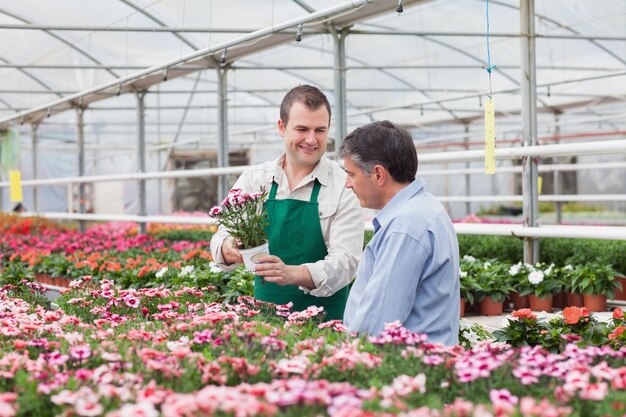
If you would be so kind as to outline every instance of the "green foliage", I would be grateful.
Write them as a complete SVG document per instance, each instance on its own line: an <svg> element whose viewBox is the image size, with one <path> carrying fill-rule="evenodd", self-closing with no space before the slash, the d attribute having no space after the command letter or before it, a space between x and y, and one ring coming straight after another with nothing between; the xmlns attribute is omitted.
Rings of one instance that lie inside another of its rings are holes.
<svg viewBox="0 0 626 417"><path fill-rule="evenodd" d="M365 230L364 235L364 240L363 247L364 249L372 238L374 233L370 230Z"/></svg>
<svg viewBox="0 0 626 417"><path fill-rule="evenodd" d="M590 314L587 309L575 307L568 307L563 311L563 315L559 315L550 319L545 316L538 317L528 309L524 309L514 312L513 317L509 318L507 326L494 332L493 335L497 341L507 343L515 347L524 346L540 346L551 352L557 353L563 351L568 342L573 341L582 346L599 346L605 344L619 348L619 343L615 343L613 339L608 338L609 332L622 323L624 319L614 319L610 322L600 322Z"/></svg>
<svg viewBox="0 0 626 417"><path fill-rule="evenodd" d="M27 302L33 306L37 306L48 307L50 303L44 295L45 289L40 285L33 281L32 273L26 268L20 264L10 264L2 271L0 271L0 286L6 293L9 297L20 298Z"/></svg>
<svg viewBox="0 0 626 417"><path fill-rule="evenodd" d="M588 239L554 238L545 238L540 240L540 260L548 264L553 263L558 266L570 264L582 264L594 261L599 261L611 265L619 272L626 274L626 241L620 241ZM523 240L512 237L500 236L466 235L458 235L460 256L469 255L487 260L496 257L502 261L507 261L514 264L523 259Z"/></svg>
<svg viewBox="0 0 626 417"><path fill-rule="evenodd" d="M503 302L507 295L514 291L510 277L508 273L509 264L500 262L496 259L492 259L485 261L468 256L464 256L461 261L461 269L463 277L461 287L462 294L466 296L468 301L472 304L474 299L480 301L488 296L497 302Z"/></svg>
<svg viewBox="0 0 626 417"><path fill-rule="evenodd" d="M479 258L486 259L491 259L496 257L501 261L506 261L514 264L523 258L523 244L522 240L513 237L497 236L471 235L458 235L459 249L460 256L469 255Z"/></svg>
<svg viewBox="0 0 626 417"><path fill-rule="evenodd" d="M477 323L470 325L468 321L461 318L459 328L459 345L463 346L466 349L470 349L479 342L484 341L493 340L493 335L489 332L483 327Z"/></svg>
<svg viewBox="0 0 626 417"><path fill-rule="evenodd" d="M538 297L545 297L553 295L561 291L563 287L563 281L560 277L561 273L561 269L552 264L548 265L544 263L539 263L532 265L519 262L509 268L509 273L512 277L514 287L520 295L524 295L533 294Z"/></svg>
<svg viewBox="0 0 626 417"><path fill-rule="evenodd" d="M567 270L565 280L571 283L572 292L576 292L584 294L597 295L605 295L609 298L613 298L614 291L620 284L615 280L616 272L611 266L601 262L594 262L584 265L577 265L572 268Z"/></svg>
<svg viewBox="0 0 626 417"><path fill-rule="evenodd" d="M54 277L77 277L78 273L73 276L69 272L73 270L73 262L68 259L64 254L52 253L50 255L39 257L40 261L32 268L35 273L47 274Z"/></svg>

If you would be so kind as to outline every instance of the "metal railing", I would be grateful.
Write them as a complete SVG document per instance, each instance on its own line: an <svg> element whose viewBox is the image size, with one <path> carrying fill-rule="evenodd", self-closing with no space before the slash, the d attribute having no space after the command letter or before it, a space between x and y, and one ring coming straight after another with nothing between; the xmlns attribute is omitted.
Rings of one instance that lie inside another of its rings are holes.
<svg viewBox="0 0 626 417"><path fill-rule="evenodd" d="M592 238L626 240L626 227L612 226L552 226L528 227L512 224L481 224L455 223L456 233L467 234L506 235L535 238L550 237ZM506 148L496 150L496 159L507 160L531 157L545 157L581 155L626 154L626 140L613 140L571 144L561 144ZM114 181L121 181L227 175L240 174L247 166L159 172L26 180L21 183L24 187L47 186L66 184L72 189L75 184ZM206 218L175 216L155 216L59 213L22 213L27 216L37 215L51 219L87 221L128 221L140 223L160 223L213 224L212 219ZM480 150L461 151L420 154L420 165L477 161L484 159L484 151ZM540 201L564 202L569 201L626 201L626 195L614 194L588 194L584 195L540 195ZM501 195L499 196L439 196L441 202L514 201L522 201L522 195ZM543 165L541 169L550 170L613 169L626 167L626 163ZM456 174L480 173L475 168L462 170L421 170L420 175ZM519 168L513 167L500 170L504 172L519 172ZM0 187L10 187L10 182L0 182ZM367 229L372 226L367 222Z"/></svg>

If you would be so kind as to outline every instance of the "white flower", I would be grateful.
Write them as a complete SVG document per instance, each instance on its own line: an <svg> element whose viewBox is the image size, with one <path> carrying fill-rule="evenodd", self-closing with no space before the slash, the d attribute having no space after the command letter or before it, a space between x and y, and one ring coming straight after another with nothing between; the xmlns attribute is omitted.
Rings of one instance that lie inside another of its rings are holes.
<svg viewBox="0 0 626 417"><path fill-rule="evenodd" d="M472 256L468 255L464 255L463 258L463 260L470 262L474 262L477 260Z"/></svg>
<svg viewBox="0 0 626 417"><path fill-rule="evenodd" d="M179 278L180 277L190 276L193 277L194 273L194 266L192 265L187 265L189 266L184 266L181 270L179 274Z"/></svg>
<svg viewBox="0 0 626 417"><path fill-rule="evenodd" d="M512 276L514 276L518 274L521 268L521 263L517 263L519 264L512 265L509 270L509 274Z"/></svg>
<svg viewBox="0 0 626 417"><path fill-rule="evenodd" d="M167 266L166 266L162 268L155 274L157 278L160 278L167 272L168 268Z"/></svg>
<svg viewBox="0 0 626 417"><path fill-rule="evenodd" d="M574 270L573 269L573 268L571 264L566 265L564 268L563 266L563 270L568 271Z"/></svg>
<svg viewBox="0 0 626 417"><path fill-rule="evenodd" d="M459 271L459 276L462 278L466 277L468 274L468 273L462 270Z"/></svg>
<svg viewBox="0 0 626 417"><path fill-rule="evenodd" d="M209 264L209 266L210 272L214 273L218 273L222 272L221 270L215 262L211 261Z"/></svg>
<svg viewBox="0 0 626 417"><path fill-rule="evenodd" d="M542 282L544 278L544 274L542 271L536 270L534 271L533 271L529 274L528 279L533 285L537 285Z"/></svg>
<svg viewBox="0 0 626 417"><path fill-rule="evenodd" d="M493 265L491 263L487 261L487 263L486 261L483 265L483 269L487 269Z"/></svg>
<svg viewBox="0 0 626 417"><path fill-rule="evenodd" d="M555 265L553 262L544 272L545 275L547 276L551 275L555 266Z"/></svg>

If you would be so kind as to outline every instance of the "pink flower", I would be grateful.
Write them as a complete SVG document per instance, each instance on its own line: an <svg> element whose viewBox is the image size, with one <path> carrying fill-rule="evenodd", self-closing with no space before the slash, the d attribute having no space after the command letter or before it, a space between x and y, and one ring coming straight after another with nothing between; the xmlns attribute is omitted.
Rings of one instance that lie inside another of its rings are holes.
<svg viewBox="0 0 626 417"><path fill-rule="evenodd" d="M92 417L97 416L102 414L103 408L101 404L97 401L97 397L91 395L90 398L78 398L74 406L74 410L78 416Z"/></svg>
<svg viewBox="0 0 626 417"><path fill-rule="evenodd" d="M125 296L123 300L127 306L132 307L130 308L135 308L139 307L140 302L138 298L133 296Z"/></svg>
<svg viewBox="0 0 626 417"><path fill-rule="evenodd" d="M73 405L76 401L78 397L77 393L67 390L63 390L57 394L53 395L50 399L52 403L59 405L67 404L68 405Z"/></svg>
<svg viewBox="0 0 626 417"><path fill-rule="evenodd" d="M0 417L13 417L15 416L17 412L16 407L18 407L5 402L0 402Z"/></svg>
<svg viewBox="0 0 626 417"><path fill-rule="evenodd" d="M159 412L155 409L154 405L147 401L143 401L136 404L125 404L118 411L120 417L159 417Z"/></svg>
<svg viewBox="0 0 626 417"><path fill-rule="evenodd" d="M494 403L505 402L509 404L517 404L519 399L515 396L511 394L509 390L505 389L498 390L492 389L489 393L490 400Z"/></svg>
<svg viewBox="0 0 626 417"><path fill-rule="evenodd" d="M81 361L86 359L90 357L91 355L91 350L89 345L87 344L80 344L82 345L77 345L70 348L70 357L75 360Z"/></svg>
<svg viewBox="0 0 626 417"><path fill-rule="evenodd" d="M605 382L599 382L601 383L587 384L580 393L580 398L582 399L596 401L602 401L608 393L608 384Z"/></svg>
<svg viewBox="0 0 626 417"><path fill-rule="evenodd" d="M222 210L219 206L214 206L216 207L211 208L209 212L209 214L212 218L213 217L219 216Z"/></svg>

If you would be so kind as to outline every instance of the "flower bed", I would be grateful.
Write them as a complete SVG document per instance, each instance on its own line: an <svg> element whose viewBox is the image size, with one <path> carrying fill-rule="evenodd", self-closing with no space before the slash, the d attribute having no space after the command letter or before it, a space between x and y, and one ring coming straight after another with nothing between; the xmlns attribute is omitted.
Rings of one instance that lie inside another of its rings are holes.
<svg viewBox="0 0 626 417"><path fill-rule="evenodd" d="M584 309L566 309L563 315L548 321L539 320L528 311L519 311L497 338L508 343L479 342L489 336L480 327L463 327L459 336L466 346L446 347L427 343L423 336L411 333L392 322L377 339L348 334L340 321L323 322L323 310L312 306L304 312L292 313L287 306L276 306L239 295L251 293L251 275L240 271L224 275L212 265L204 242L168 242L144 236L129 236L127 227L102 225L83 236L72 232L42 229L39 235L0 236L2 267L0 281L0 416L211 416L215 415L274 416L330 415L335 416L492 416L622 416L626 411L626 331L619 309L609 323L599 323ZM30 281L34 272L56 270L76 277L58 301L60 308L52 311L41 286ZM495 276L510 276L510 265L465 259L473 277L484 276L493 287Z"/></svg>
<svg viewBox="0 0 626 417"><path fill-rule="evenodd" d="M418 416L489 415L623 415L622 403L626 402L626 349L622 346L580 347L570 342L562 354L552 354L538 346L521 348L483 343L471 349L433 345L392 322L378 338L359 338L346 333L340 321L322 322L322 309L312 307L304 312L291 313L286 306L273 306L244 296L230 304L217 303L221 296L212 288L149 289L123 290L106 281L98 284L90 280L78 280L60 298L61 309L52 311L0 292L0 374L0 409L7 415L207 416L216 415L260 416L283 415L379 416L395 415Z"/></svg>

